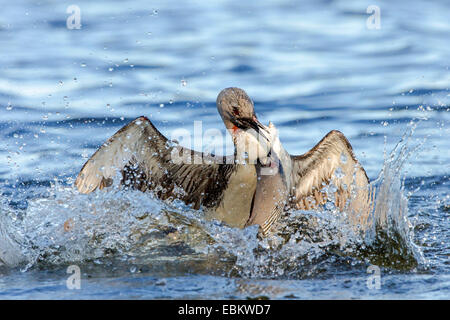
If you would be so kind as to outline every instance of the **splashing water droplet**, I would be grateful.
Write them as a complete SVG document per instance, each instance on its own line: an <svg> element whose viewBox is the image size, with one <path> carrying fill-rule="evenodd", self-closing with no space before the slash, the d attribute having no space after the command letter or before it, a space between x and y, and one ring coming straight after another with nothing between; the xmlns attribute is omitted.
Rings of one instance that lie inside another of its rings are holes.
<svg viewBox="0 0 450 320"><path fill-rule="evenodd" d="M341 179L346 176L345 175L345 174L341 167L337 167L334 173L334 174L337 179Z"/></svg>

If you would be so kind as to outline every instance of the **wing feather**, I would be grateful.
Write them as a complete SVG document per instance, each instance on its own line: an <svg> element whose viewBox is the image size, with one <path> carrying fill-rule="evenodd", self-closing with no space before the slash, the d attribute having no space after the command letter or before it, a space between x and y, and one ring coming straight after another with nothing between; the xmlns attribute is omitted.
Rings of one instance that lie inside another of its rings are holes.
<svg viewBox="0 0 450 320"><path fill-rule="evenodd" d="M212 206L220 199L220 190L224 189L234 168L234 164L217 164L226 163L224 159L215 158L219 161L206 164L193 164L191 160L195 157L204 157L202 153L190 150L173 144L156 129L148 118L140 117L125 126L104 143L84 165L76 180L75 185L81 193L90 193L97 189L102 189L112 185L119 171L122 175L122 184L144 191L153 190L161 199L178 198L189 204L193 204L197 210L201 205ZM208 155L208 159L214 159L214 156ZM215 193L213 197L210 193Z"/></svg>
<svg viewBox="0 0 450 320"><path fill-rule="evenodd" d="M365 171L356 159L353 153L353 150L349 142L341 132L334 130L326 135L318 144L305 154L297 156L291 156L292 166L291 184L292 188L289 194L289 205L294 208L307 210L316 209L325 204L328 200L333 199L336 207L350 212L353 223L365 225L370 210L369 189L368 191L369 180Z"/></svg>

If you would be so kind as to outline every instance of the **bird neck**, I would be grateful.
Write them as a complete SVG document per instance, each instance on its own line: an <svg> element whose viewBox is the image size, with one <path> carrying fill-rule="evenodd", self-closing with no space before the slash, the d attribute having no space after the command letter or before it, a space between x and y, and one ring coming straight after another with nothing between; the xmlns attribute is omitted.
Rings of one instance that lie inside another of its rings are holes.
<svg viewBox="0 0 450 320"><path fill-rule="evenodd" d="M250 130L243 130L239 129L237 130L230 130L235 148L235 158L238 163L255 164L258 162L258 159L266 157L270 150L270 145L263 139L259 139L257 133Z"/></svg>
<svg viewBox="0 0 450 320"><path fill-rule="evenodd" d="M276 162L277 168L286 184L287 189L290 190L291 180L292 162L290 154L285 150L279 139L278 131L273 124L270 124L268 128L270 133L271 145L271 156Z"/></svg>

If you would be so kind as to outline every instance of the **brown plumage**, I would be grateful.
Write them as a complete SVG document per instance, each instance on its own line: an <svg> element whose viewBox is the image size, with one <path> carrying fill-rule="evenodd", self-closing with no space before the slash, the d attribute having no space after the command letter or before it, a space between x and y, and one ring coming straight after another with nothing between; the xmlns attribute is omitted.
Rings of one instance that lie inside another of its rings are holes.
<svg viewBox="0 0 450 320"><path fill-rule="evenodd" d="M224 189L231 174L236 168L234 164L226 164L226 158L218 159L211 155L209 156L212 161L218 163L206 164L174 163L173 158L174 153L184 158L185 162L193 162L194 158L204 154L177 146L170 146L169 142L153 125L147 117L140 117L123 127L115 134L100 148L94 154L84 165L77 178L75 184L81 193L88 193L111 185L117 171L120 171L122 175L121 184L143 191L154 191L157 196L164 200L169 198L182 200L187 204L192 204L194 209L199 209L201 205L208 207L214 207L220 200L220 190ZM210 179L203 179L206 175Z"/></svg>
<svg viewBox="0 0 450 320"><path fill-rule="evenodd" d="M297 209L308 210L316 209L323 205L329 200L333 200L336 207L342 211L346 209L351 214L350 218L354 224L365 225L367 221L370 208L369 189L368 191L369 180L365 171L354 156L353 150L347 138L340 131L334 130L327 134L324 138L309 151L302 155L296 156L291 156L292 168L290 176L291 180L291 186L289 201L289 205Z"/></svg>

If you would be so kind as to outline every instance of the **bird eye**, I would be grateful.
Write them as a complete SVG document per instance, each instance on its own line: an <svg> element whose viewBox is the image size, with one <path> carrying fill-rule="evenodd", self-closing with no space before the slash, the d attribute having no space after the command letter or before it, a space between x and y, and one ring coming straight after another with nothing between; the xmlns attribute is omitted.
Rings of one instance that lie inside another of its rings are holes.
<svg viewBox="0 0 450 320"><path fill-rule="evenodd" d="M233 113L235 116L239 116L240 114L239 110L235 105L233 108Z"/></svg>

